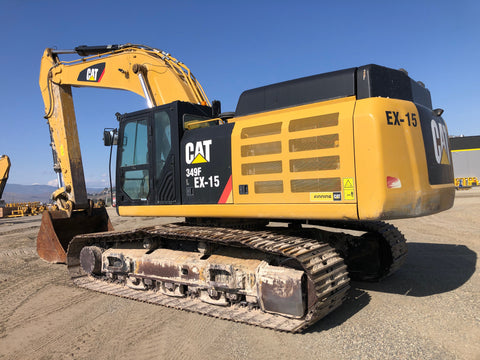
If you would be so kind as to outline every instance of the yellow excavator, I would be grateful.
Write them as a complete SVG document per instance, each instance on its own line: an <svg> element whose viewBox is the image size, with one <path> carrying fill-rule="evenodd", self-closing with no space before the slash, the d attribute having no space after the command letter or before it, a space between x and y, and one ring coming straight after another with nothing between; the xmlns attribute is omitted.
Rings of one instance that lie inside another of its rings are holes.
<svg viewBox="0 0 480 360"><path fill-rule="evenodd" d="M7 155L3 155L1 156L0 157L0 218L4 216L3 211L5 203L1 199L8 179L10 167L11 167L11 163L9 158Z"/></svg>
<svg viewBox="0 0 480 360"><path fill-rule="evenodd" d="M72 50L46 49L41 62L40 81L51 136L55 170L63 183L53 196L60 210L44 212L37 242L38 255L47 261L66 263L73 282L83 288L291 333L301 331L341 305L348 291L350 279L377 281L393 273L405 260L407 247L402 233L383 220L424 216L449 209L453 204L455 190L447 129L440 109L433 109L430 93L421 82L413 81L404 70L396 70L372 64L292 80L243 91L234 112L222 113L219 100L210 103L200 85L187 67L168 53L148 46L127 44L104 46L80 46ZM149 108L126 114L117 114L118 128L104 130L104 144L117 149L116 178L116 208L119 216L185 217L185 222L119 232L113 230L105 209L96 209L87 197L71 90L71 86L124 89L145 97ZM61 54L77 54L78 58L70 62L60 60Z"/></svg>
<svg viewBox="0 0 480 360"><path fill-rule="evenodd" d="M37 215L45 210L47 206L45 206L39 202L29 202L7 203L1 199L7 182L11 165L11 161L7 155L2 155L0 158L0 218L11 217L19 217L24 216Z"/></svg>

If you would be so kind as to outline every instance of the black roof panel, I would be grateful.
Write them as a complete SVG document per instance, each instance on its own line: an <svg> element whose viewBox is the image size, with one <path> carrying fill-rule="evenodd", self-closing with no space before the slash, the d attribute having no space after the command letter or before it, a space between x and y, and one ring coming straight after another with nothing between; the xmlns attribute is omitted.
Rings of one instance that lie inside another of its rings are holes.
<svg viewBox="0 0 480 360"><path fill-rule="evenodd" d="M244 91L240 97L236 108L235 115L240 116L305 104L356 95L355 94L355 68L348 69L301 78Z"/></svg>
<svg viewBox="0 0 480 360"><path fill-rule="evenodd" d="M287 81L244 91L240 96L234 116L241 116L295 106L350 96L355 96L359 99L374 97L383 97L407 100L427 107L432 108L430 93L426 88L410 78L404 71L391 69L377 65L372 64L364 66L326 73Z"/></svg>

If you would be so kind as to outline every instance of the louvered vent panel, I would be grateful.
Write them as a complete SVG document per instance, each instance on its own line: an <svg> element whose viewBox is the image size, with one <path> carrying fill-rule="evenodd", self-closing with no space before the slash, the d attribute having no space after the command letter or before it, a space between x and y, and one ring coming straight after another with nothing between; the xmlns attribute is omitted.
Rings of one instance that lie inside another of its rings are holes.
<svg viewBox="0 0 480 360"><path fill-rule="evenodd" d="M333 126L338 126L338 121L339 113L333 113L317 116L305 118L293 120L289 122L289 132L292 132L308 130L322 128Z"/></svg>
<svg viewBox="0 0 480 360"><path fill-rule="evenodd" d="M282 173L282 161L271 161L269 162L263 162L246 164L242 164L242 175L250 175L269 174Z"/></svg>
<svg viewBox="0 0 480 360"><path fill-rule="evenodd" d="M279 134L281 133L281 127L282 123L281 122L277 122L277 123L255 126L242 129L241 135L241 139L245 139L264 136Z"/></svg>
<svg viewBox="0 0 480 360"><path fill-rule="evenodd" d="M259 194L266 193L283 193L284 189L283 188L283 181L279 180L275 181L256 181L254 185L255 193Z"/></svg>
<svg viewBox="0 0 480 360"><path fill-rule="evenodd" d="M247 145L243 145L241 148L241 156L243 157L260 156L264 155L281 154L281 141L276 141L274 142L262 143Z"/></svg>
<svg viewBox="0 0 480 360"><path fill-rule="evenodd" d="M320 157L308 158L296 159L290 160L290 172L299 172L314 171L331 170L335 170L340 168L340 156L329 156L327 157Z"/></svg>
<svg viewBox="0 0 480 360"><path fill-rule="evenodd" d="M301 179L291 180L291 191L295 193L304 192L326 192L341 191L341 178L318 178L316 179Z"/></svg>
<svg viewBox="0 0 480 360"><path fill-rule="evenodd" d="M330 134L328 135L317 136L311 137L299 138L291 139L289 142L289 152L295 152L324 149L339 147L339 134Z"/></svg>
<svg viewBox="0 0 480 360"><path fill-rule="evenodd" d="M247 177L246 182L254 185L253 190L255 194L308 193L313 192L336 192L342 190L340 171L341 166L340 151L340 137L338 132L339 112L326 114L247 127L242 129L240 134L241 144L241 175Z"/></svg>

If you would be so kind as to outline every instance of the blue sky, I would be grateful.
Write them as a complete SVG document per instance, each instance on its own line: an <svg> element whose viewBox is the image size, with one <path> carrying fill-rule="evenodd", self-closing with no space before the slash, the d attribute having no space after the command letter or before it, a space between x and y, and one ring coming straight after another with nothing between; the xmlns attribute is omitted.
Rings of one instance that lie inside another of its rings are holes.
<svg viewBox="0 0 480 360"><path fill-rule="evenodd" d="M2 72L0 87L0 154L8 154L13 162L9 182L20 184L48 184L55 180L43 103L38 83L40 59L45 48L71 49L79 45L93 45L130 43L143 44L167 51L187 65L203 86L210 100L221 99L223 111L233 111L242 90L300 77L372 63L394 68L406 68L413 79L423 81L432 93L433 106L445 109L444 118L447 122L450 135L480 135L480 118L475 110L480 97L480 27L479 22L480 6L478 1L295 1L138 1L64 1L0 0L0 68ZM108 181L108 150L102 143L103 127L116 127L115 112L123 113L146 107L143 98L128 92L82 88L73 91L87 185L91 187L106 186Z"/></svg>

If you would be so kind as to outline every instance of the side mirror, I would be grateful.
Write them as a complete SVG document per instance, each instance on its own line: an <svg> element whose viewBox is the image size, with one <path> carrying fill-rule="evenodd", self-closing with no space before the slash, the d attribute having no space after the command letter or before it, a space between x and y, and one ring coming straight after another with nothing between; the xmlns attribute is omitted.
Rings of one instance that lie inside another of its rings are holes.
<svg viewBox="0 0 480 360"><path fill-rule="evenodd" d="M107 146L117 145L118 141L118 134L117 129L107 128L105 129L104 130L103 137L104 145Z"/></svg>
<svg viewBox="0 0 480 360"><path fill-rule="evenodd" d="M221 102L218 100L213 100L212 103L212 118L217 118L221 112Z"/></svg>

